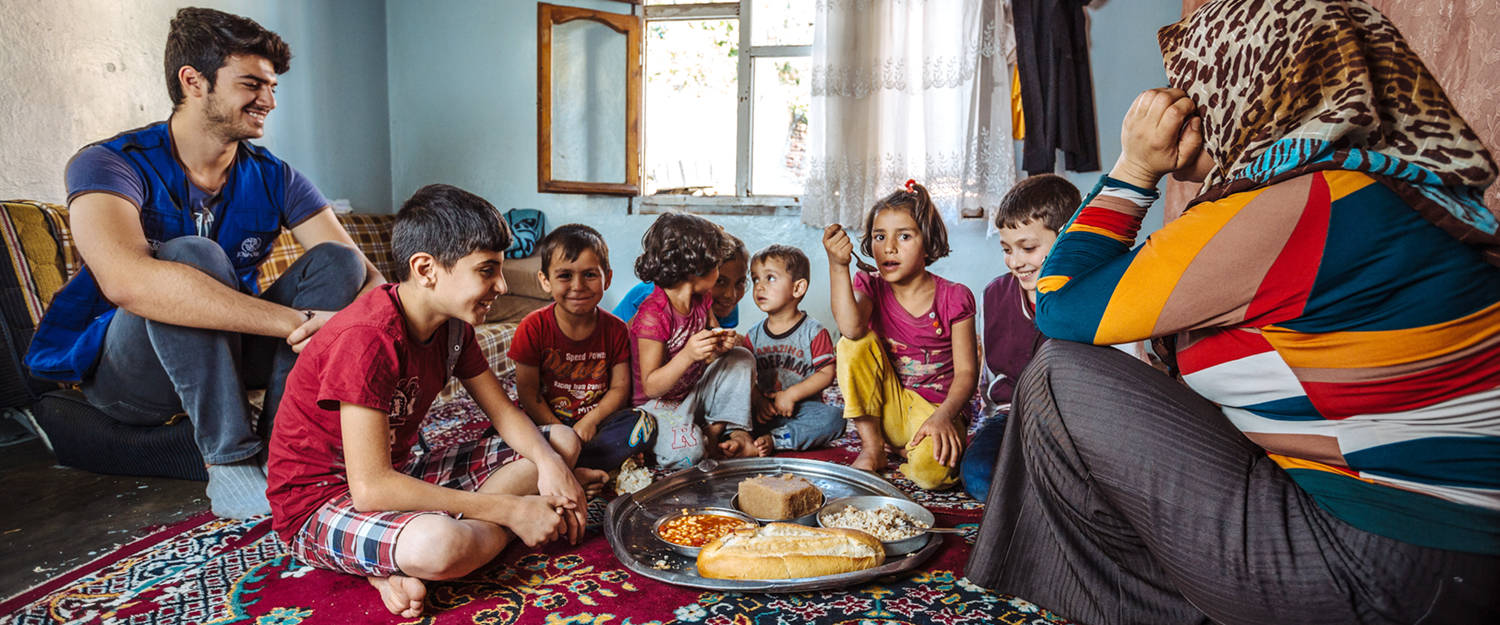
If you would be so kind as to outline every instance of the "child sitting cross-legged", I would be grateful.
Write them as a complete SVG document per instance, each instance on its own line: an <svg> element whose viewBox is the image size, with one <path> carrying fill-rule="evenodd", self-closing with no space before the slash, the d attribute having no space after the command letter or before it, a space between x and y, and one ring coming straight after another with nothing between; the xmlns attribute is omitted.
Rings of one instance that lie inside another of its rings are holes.
<svg viewBox="0 0 1500 625"><path fill-rule="evenodd" d="M823 241L830 263L830 304L843 337L836 346L836 375L846 402L845 417L854 420L862 448L852 467L882 472L887 462L887 444L907 460L899 470L919 487L932 490L946 489L958 484L970 401L977 385L978 361L974 297L967 287L928 272L927 266L949 254L946 228L925 187L908 180L906 187L882 199L866 213L861 249L874 260L875 268L849 276L854 244L838 223L826 227Z"/></svg>
<svg viewBox="0 0 1500 625"><path fill-rule="evenodd" d="M512 237L496 209L480 197L448 185L428 185L402 205L393 230L392 249L406 264L397 267L399 282L373 289L333 317L310 339L289 376L269 451L268 494L275 531L297 558L310 566L365 576L391 612L410 619L421 615L427 590L421 581L460 578L492 560L514 538L534 547L564 536L576 544L585 530L585 486L597 486L607 477L602 471L572 468L581 449L578 437L565 425L539 430L508 398L482 353L470 324L482 323L493 300L506 291L500 267ZM497 430L499 435L423 454L413 454L424 415L450 375L458 377Z"/></svg>
<svg viewBox="0 0 1500 625"><path fill-rule="evenodd" d="M754 456L756 451L748 430L752 427L751 400L755 360L735 331L719 328L712 314L713 299L710 292L718 277L718 266L732 253L729 237L718 227L702 217L671 212L658 217L642 237L642 255L634 262L637 277L655 285L629 325L634 353L634 404L655 417L658 428L654 454L658 465L668 468L683 468L697 464L704 456Z"/></svg>
<svg viewBox="0 0 1500 625"><path fill-rule="evenodd" d="M650 415L631 409L631 353L628 326L622 321L598 306L612 279L607 243L595 229L581 224L566 224L551 231L537 245L542 264L538 279L555 303L526 316L517 328L509 355L515 364L519 403L537 425L561 424L570 426L584 443L577 466L613 471L634 454L650 450L654 440L654 421Z"/></svg>
<svg viewBox="0 0 1500 625"><path fill-rule="evenodd" d="M763 399L758 401L755 445L760 456L770 456L776 451L803 450L826 446L842 435L845 429L842 408L822 403L819 394L834 381L834 347L827 329L799 308L810 282L810 261L801 250L791 246L776 244L756 252L750 264L754 302L768 317L746 333L756 357L757 371L756 380Z"/></svg>
<svg viewBox="0 0 1500 625"><path fill-rule="evenodd" d="M984 385L982 394L986 408L991 414L975 435L961 465L961 477L965 491L979 501L985 501L997 459L1011 399L1020 375L1047 337L1040 332L1035 323L1036 288L1041 269L1060 231L1083 201L1079 190L1065 178L1054 174L1040 174L1022 180L1001 200L994 219L1008 272L996 278L985 288L980 308L984 354Z"/></svg>

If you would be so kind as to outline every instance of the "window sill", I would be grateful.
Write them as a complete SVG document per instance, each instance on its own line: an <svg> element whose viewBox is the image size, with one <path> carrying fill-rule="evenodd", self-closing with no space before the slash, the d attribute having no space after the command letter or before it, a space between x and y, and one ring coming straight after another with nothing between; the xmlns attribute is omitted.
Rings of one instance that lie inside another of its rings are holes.
<svg viewBox="0 0 1500 625"><path fill-rule="evenodd" d="M795 196L716 196L708 197L677 195L634 196L631 200L631 213L649 215L675 211L702 215L765 216L801 216L800 198Z"/></svg>

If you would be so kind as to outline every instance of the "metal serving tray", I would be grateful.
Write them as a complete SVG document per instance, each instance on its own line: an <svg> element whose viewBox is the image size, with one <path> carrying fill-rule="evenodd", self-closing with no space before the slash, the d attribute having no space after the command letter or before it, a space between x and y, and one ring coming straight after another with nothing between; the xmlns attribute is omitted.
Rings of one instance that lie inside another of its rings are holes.
<svg viewBox="0 0 1500 625"><path fill-rule="evenodd" d="M825 502L852 496L875 495L909 499L903 492L879 477L844 465L798 458L753 458L722 461L711 471L690 468L672 474L633 494L617 497L606 508L604 523L605 535L617 558L631 571L658 581L694 588L724 592L763 592L786 593L848 587L874 578L913 570L930 558L943 542L930 536L924 547L904 556L891 557L880 567L842 574L808 578L773 580L730 580L703 578L697 574L695 560L676 553L654 536L652 526L659 517L682 509L709 506L728 507L740 481L758 475L795 474L808 479L825 492Z"/></svg>

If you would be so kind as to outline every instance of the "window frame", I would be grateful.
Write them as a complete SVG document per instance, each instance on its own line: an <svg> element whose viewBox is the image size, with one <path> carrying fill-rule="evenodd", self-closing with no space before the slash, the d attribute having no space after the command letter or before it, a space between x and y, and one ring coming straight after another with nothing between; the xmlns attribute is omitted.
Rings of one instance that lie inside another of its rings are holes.
<svg viewBox="0 0 1500 625"><path fill-rule="evenodd" d="M638 214L658 214L671 211L686 211L703 214L724 215L800 215L801 196L753 195L750 190L752 172L754 101L753 60L762 57L811 57L813 46L752 46L753 0L742 0L733 2L709 2L705 3L643 6L641 38L644 43L650 22L737 18L740 37L737 59L737 111L735 196L637 195L631 199L630 212ZM644 140L638 162L644 163ZM644 70L645 49L642 45L641 65ZM643 195L645 188L643 179L640 186Z"/></svg>
<svg viewBox="0 0 1500 625"><path fill-rule="evenodd" d="M642 131L643 125L641 119L644 90L643 58L644 21L632 13L624 14L538 2L538 70L537 93L538 119L537 156L538 191L546 193L572 193L638 196L644 191L641 182ZM552 28L576 20L592 21L604 25L626 37L626 70L625 151L624 183L618 183L559 180L554 178L552 168Z"/></svg>

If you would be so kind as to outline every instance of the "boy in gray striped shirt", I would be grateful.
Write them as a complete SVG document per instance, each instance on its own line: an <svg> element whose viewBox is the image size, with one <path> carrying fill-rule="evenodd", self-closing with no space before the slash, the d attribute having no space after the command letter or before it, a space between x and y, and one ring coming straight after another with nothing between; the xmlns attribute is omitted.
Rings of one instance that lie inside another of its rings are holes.
<svg viewBox="0 0 1500 625"><path fill-rule="evenodd" d="M817 321L798 309L807 291L810 279L810 264L806 255L797 248L776 244L762 249L752 257L750 266L755 305L767 314L767 319L755 325L746 335L757 364L756 381L761 392L755 402L755 443L761 457L773 455L776 451L803 450L825 446L842 435L845 427L842 408L821 403L821 393L835 378L835 350L829 332Z"/></svg>

